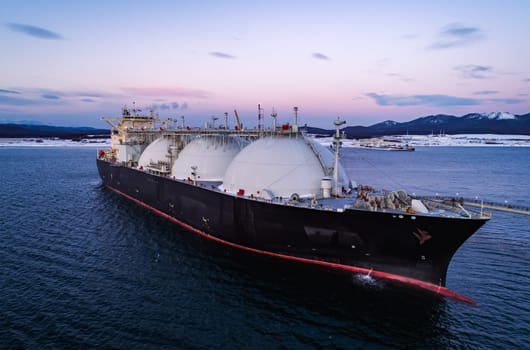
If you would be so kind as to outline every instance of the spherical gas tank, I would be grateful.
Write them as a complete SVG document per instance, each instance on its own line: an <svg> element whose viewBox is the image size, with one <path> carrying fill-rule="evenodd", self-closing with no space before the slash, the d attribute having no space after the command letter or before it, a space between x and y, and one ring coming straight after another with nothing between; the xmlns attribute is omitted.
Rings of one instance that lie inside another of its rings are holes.
<svg viewBox="0 0 530 350"><path fill-rule="evenodd" d="M172 167L172 176L178 179L184 179L193 178L192 173L196 173L196 180L213 181L221 181L227 168L230 163L246 144L246 142L240 138L226 135L212 135L210 136L202 136L198 137L189 143L179 154Z"/></svg>
<svg viewBox="0 0 530 350"><path fill-rule="evenodd" d="M325 163L319 158L317 148L312 143L313 141L300 135L289 136L282 136L264 137L252 143L240 152L234 159L228 168L223 179L223 188L230 193L243 193L260 197L262 192L266 192L268 195L272 194L276 197L290 198L294 194L303 197L320 196L322 191L321 186L322 177L328 175L324 169ZM323 147L320 152L330 152Z"/></svg>
<svg viewBox="0 0 530 350"><path fill-rule="evenodd" d="M159 162L170 162L170 148L173 144L172 140L169 138L163 136L158 138L148 145L142 153L138 161L138 167L144 167L148 166L153 163L155 164Z"/></svg>

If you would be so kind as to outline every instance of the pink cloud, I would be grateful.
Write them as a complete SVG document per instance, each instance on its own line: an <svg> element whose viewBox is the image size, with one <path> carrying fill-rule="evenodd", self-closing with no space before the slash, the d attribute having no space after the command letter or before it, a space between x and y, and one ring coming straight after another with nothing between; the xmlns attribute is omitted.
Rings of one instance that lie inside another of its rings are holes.
<svg viewBox="0 0 530 350"><path fill-rule="evenodd" d="M192 89L180 87L123 87L122 90L130 94L140 96L178 96L198 98L206 98L210 95L207 91L196 89Z"/></svg>

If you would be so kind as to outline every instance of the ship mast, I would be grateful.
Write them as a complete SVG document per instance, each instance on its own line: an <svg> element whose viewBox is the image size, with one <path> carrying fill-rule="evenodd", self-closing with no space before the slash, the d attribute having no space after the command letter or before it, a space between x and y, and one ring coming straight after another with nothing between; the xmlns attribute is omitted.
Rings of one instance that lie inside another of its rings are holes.
<svg viewBox="0 0 530 350"><path fill-rule="evenodd" d="M274 108L272 110L271 116L273 119L273 132L276 132L277 124L277 114Z"/></svg>
<svg viewBox="0 0 530 350"><path fill-rule="evenodd" d="M292 127L292 132L293 130L296 134L296 138L298 135L298 107L296 106L293 108L294 112L294 123Z"/></svg>
<svg viewBox="0 0 530 350"><path fill-rule="evenodd" d="M337 119L334 123L336 129L336 133L334 137L334 157L333 176L333 180L335 192L334 194L335 196L339 196L338 187L338 180L339 158L339 150L341 143L340 126L344 125L347 122L337 118Z"/></svg>
<svg viewBox="0 0 530 350"><path fill-rule="evenodd" d="M258 104L258 132L260 137L261 137L262 129L262 125L263 113L262 115L263 110L260 104Z"/></svg>

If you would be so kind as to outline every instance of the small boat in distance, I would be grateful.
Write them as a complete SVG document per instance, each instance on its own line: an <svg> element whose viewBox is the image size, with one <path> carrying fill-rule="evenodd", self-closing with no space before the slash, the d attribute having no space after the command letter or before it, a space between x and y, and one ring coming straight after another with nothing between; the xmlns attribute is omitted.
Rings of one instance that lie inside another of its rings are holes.
<svg viewBox="0 0 530 350"><path fill-rule="evenodd" d="M401 140L388 139L378 138L372 138L368 139L364 139L359 141L359 147L363 148L379 150L392 151L413 151L416 149L407 143L402 143Z"/></svg>

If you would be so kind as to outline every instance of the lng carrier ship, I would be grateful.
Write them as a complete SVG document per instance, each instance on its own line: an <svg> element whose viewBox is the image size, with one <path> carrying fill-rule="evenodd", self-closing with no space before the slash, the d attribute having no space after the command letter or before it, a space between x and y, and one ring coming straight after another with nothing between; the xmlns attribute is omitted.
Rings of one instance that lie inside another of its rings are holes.
<svg viewBox="0 0 530 350"><path fill-rule="evenodd" d="M195 233L222 246L248 253L345 274L368 275L373 278L409 285L466 301L470 300L446 288L446 274L451 258L460 246L489 219L487 215L465 209L457 202L445 202L414 198L403 191L375 190L369 186L357 185L350 180L339 159L341 140L340 127L346 122L339 120L334 121L336 130L332 147L324 147L302 132L297 125L298 109L294 109L294 123L277 126L275 113L272 128L262 128L263 110L258 106L258 128L244 130L235 111L236 121L234 127L229 127L226 112L224 125L215 126L215 120L204 128L190 128L170 120L160 120L152 115L141 115L124 107L120 118L101 118L111 124L111 149L98 151L97 167L104 186L113 191Z"/></svg>

